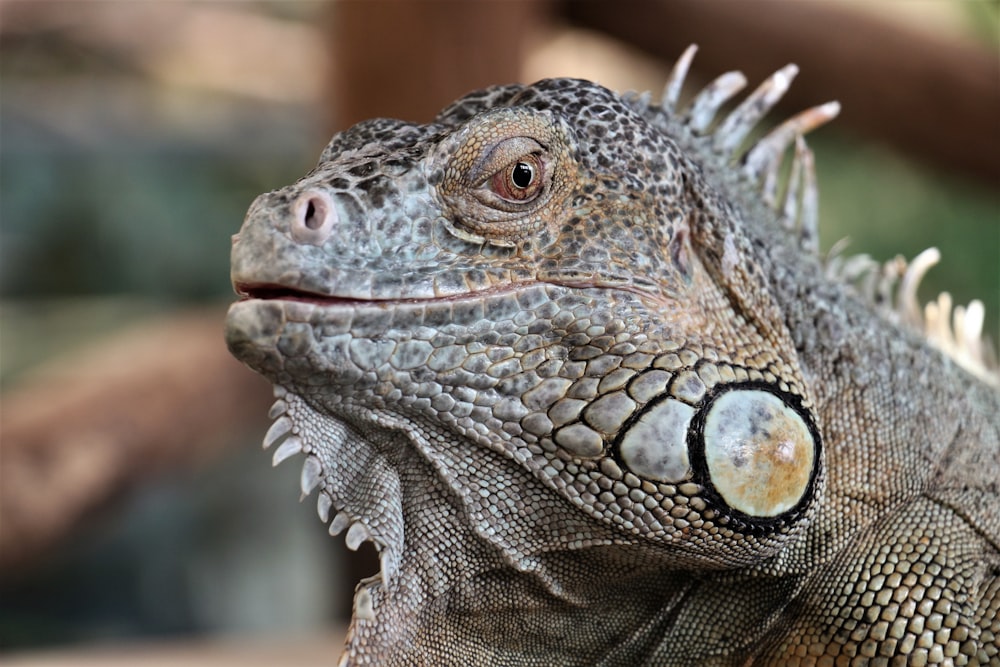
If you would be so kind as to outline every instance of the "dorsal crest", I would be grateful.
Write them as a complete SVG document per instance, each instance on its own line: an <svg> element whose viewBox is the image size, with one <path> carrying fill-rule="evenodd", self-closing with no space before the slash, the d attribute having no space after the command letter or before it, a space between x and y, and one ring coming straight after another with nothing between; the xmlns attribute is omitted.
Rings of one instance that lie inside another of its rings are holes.
<svg viewBox="0 0 1000 667"><path fill-rule="evenodd" d="M758 198L759 203L774 213L778 221L801 249L819 257L818 190L814 157L803 135L837 117L841 106L836 100L806 109L785 120L747 147L747 136L784 95L799 69L791 63L772 74L724 117L719 111L747 86L747 79L740 71L725 72L700 90L683 109L679 107L681 92L697 47L691 44L677 60L666 83L659 104L654 105L650 94L627 93L624 98L651 122L665 128L682 127L699 152L713 154L726 174L733 173L732 166L738 165L737 188ZM941 258L937 248L929 248L909 262L898 256L882 264L865 254L842 256L845 243L839 242L822 258L827 276L848 285L890 321L922 333L926 340L971 372L994 384L1000 384L1000 367L990 341L983 336L984 306L977 299L964 306L954 304L946 291L921 308L916 294L922 277ZM791 167L782 169L783 159L793 145Z"/></svg>

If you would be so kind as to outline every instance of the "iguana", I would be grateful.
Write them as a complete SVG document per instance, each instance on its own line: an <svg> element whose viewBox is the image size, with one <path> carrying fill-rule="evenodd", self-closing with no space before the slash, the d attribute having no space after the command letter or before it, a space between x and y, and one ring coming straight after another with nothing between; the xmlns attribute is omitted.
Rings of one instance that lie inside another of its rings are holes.
<svg viewBox="0 0 1000 667"><path fill-rule="evenodd" d="M682 107L679 95L694 49L678 60L660 101L569 78L495 87L464 96L426 125L383 119L365 121L333 137L313 171L294 184L256 198L232 247L232 279L240 300L229 310L226 337L232 354L276 384L266 446L277 445L273 462L303 453L302 493L318 490L318 514L353 549L372 541L380 556L380 573L358 584L343 665L670 665L997 664L1000 641L1000 390L979 341L981 306L952 310L947 301L928 319L913 311L917 281L934 256L910 263L819 257L813 157L800 135L836 115L836 103L805 110L747 147L749 133L788 87L796 68L782 68L728 113L719 111L746 83L739 73L724 74ZM911 324L940 332L936 344Z"/></svg>

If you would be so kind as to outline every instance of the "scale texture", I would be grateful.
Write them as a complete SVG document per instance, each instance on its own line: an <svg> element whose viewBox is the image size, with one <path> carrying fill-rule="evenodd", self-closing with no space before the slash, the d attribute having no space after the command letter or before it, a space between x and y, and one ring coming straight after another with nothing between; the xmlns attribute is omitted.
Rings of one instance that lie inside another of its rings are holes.
<svg viewBox="0 0 1000 667"><path fill-rule="evenodd" d="M491 88L459 99L427 126L379 118L334 136L315 169L296 183L257 198L232 246L232 280L241 297L227 315L227 342L234 355L274 383L276 400L264 446L274 447L274 463L301 454L303 494L317 493L318 515L353 548L372 541L380 554L380 573L358 584L343 665L683 665L999 664L1000 636L1000 393L995 369L979 337L981 305L953 308L945 294L924 313L915 304L916 285L936 254L878 264L867 258L818 255L813 157L800 135L836 115L835 103L808 109L752 143L747 136L789 86L795 67L779 70L727 113L719 111L746 83L738 72L724 75L680 105L681 87L694 50L681 57L661 99L616 93L583 80L557 79Z"/></svg>

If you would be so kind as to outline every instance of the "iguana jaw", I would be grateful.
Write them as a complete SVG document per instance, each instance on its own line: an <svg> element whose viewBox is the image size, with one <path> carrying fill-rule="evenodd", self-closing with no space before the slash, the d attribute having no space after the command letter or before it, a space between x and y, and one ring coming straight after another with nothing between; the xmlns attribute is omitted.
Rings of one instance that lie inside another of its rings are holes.
<svg viewBox="0 0 1000 667"><path fill-rule="evenodd" d="M359 583L354 616L371 620L375 614L371 592L374 587L389 586L401 572L404 548L404 521L401 483L393 460L392 431L376 428L363 437L350 424L315 411L301 397L276 384L274 391L276 400L269 414L275 421L263 439L264 449L275 447L272 461L275 466L298 454L305 454L299 483L303 497L317 490L317 512L321 521L328 525L331 537L345 532L344 540L349 549L356 550L365 542L373 544L379 555L379 573Z"/></svg>
<svg viewBox="0 0 1000 667"><path fill-rule="evenodd" d="M300 485L303 498L315 492L317 512L331 536L341 535L348 549L356 550L369 541L378 553L379 571L357 583L348 644L373 642L392 647L407 642L432 599L448 592L456 584L449 565L455 553L435 551L435 543L443 543L468 530L454 511L427 519L423 508L410 506L414 501L413 485L422 472L433 475L412 437L386 416L345 405L340 417L317 411L302 395L275 384L275 402L269 414L275 420L264 439L264 447L274 449L273 465L302 454ZM441 518L450 519L449 529L428 545L420 537L440 525ZM428 578L426 564L432 563L441 570ZM431 481L424 477L416 489L431 488ZM444 495L437 499L449 505ZM471 534L465 538L475 541Z"/></svg>

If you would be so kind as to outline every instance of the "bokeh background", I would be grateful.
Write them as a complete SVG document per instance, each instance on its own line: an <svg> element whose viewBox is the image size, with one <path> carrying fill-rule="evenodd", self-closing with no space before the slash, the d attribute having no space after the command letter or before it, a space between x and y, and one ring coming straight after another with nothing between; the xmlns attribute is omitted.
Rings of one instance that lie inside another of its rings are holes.
<svg viewBox="0 0 1000 667"><path fill-rule="evenodd" d="M274 472L257 445L266 428L267 384L228 358L221 335L229 284L228 244L253 196L291 182L309 170L332 133L368 116L392 116L423 121L455 97L478 86L550 76L582 76L619 90L659 90L673 60L690 41L701 45L691 79L704 83L728 69L743 69L753 84L788 61L802 65L799 80L775 118L835 98L846 105L841 118L809 139L819 162L824 248L848 236L851 250L884 260L938 246L945 259L924 281L924 301L947 288L961 304L977 297L987 304L987 331L997 340L1000 280L1000 5L996 0L773 1L696 3L688 0L582 2L378 0L374 2L172 2L1 0L0 19L0 656L10 665L131 664L332 664L336 659L355 581L375 571L372 553L351 554L316 521L312 498L298 504L298 466L290 461Z"/></svg>

